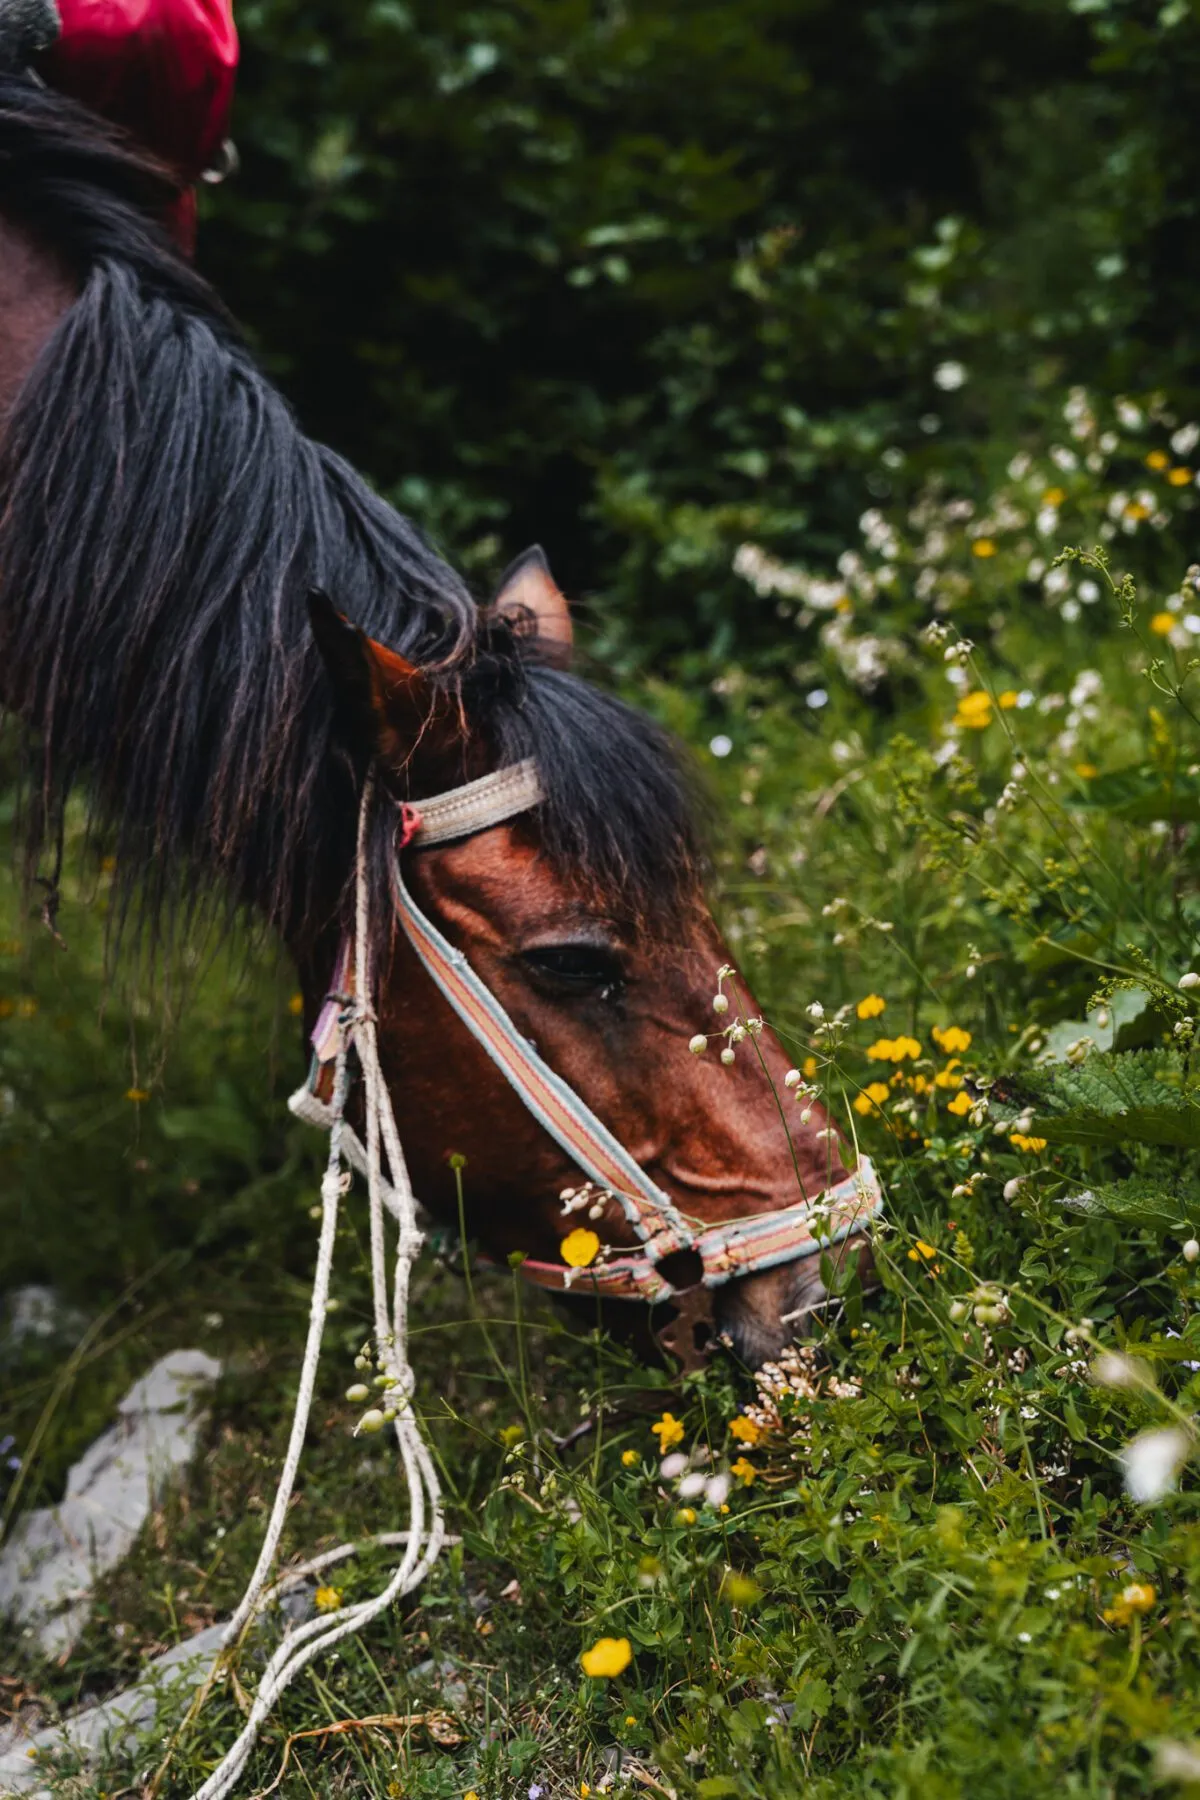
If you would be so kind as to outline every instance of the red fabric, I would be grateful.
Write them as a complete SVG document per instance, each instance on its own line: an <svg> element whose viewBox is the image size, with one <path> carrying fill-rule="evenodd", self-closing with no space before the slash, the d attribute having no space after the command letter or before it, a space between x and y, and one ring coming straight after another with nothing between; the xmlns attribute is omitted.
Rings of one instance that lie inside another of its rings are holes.
<svg viewBox="0 0 1200 1800"><path fill-rule="evenodd" d="M227 133L239 51L231 0L57 0L63 29L58 40L38 62L47 82L121 126L176 170L188 189L213 162ZM174 222L187 248L194 228L194 196L186 194Z"/></svg>

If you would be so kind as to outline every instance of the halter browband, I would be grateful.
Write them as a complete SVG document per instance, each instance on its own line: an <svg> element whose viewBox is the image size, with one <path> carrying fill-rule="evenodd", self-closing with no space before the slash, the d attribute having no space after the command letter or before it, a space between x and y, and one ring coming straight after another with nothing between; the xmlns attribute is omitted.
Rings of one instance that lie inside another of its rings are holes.
<svg viewBox="0 0 1200 1800"><path fill-rule="evenodd" d="M403 825L391 870L394 902L407 939L437 987L537 1120L600 1191L617 1199L641 1243L635 1250L602 1252L602 1259L582 1270L526 1258L520 1272L537 1285L557 1289L579 1288L609 1298L659 1302L680 1291L660 1270L665 1259L681 1250L698 1255L705 1287L819 1252L849 1235L882 1210L882 1191L869 1157L860 1157L857 1171L820 1193L781 1210L706 1225L685 1217L567 1082L549 1067L460 951L454 948L415 902L402 877L401 852L465 837L491 828L537 805L543 796L536 763L528 759L402 810ZM313 1057L308 1080L289 1102L294 1115L328 1129L333 1114L325 1096L341 1041L344 997L356 987L350 938L342 944L330 994L312 1032ZM361 1166L362 1148L346 1127L349 1157Z"/></svg>

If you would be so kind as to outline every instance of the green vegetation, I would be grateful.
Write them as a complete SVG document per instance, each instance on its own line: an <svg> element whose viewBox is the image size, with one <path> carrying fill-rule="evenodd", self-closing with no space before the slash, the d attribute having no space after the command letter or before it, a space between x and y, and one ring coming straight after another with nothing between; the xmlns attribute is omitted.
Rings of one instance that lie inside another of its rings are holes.
<svg viewBox="0 0 1200 1800"><path fill-rule="evenodd" d="M1189 110L1200 28L1185 7L1112 4L635 9L367 7L326 15L267 0L242 11L250 51L240 133L248 168L209 222L210 253L304 407L483 578L535 535L597 602L588 647L692 744L719 798L717 897L739 967L805 1079L875 1161L889 1193L872 1294L842 1280L808 1350L757 1376L722 1360L681 1384L562 1322L505 1272L464 1279L454 1245L421 1264L414 1306L418 1391L461 1539L411 1606L300 1679L262 1741L247 1793L275 1779L290 1735L383 1714L406 1723L296 1738L278 1792L434 1799L671 1791L681 1798L1156 1794L1200 1778L1200 1524L1193 1416L1200 1404L1199 984L1200 618L1189 210L1197 184ZM142 1654L229 1612L253 1561L287 1424L307 1304L319 1146L284 1110L302 1067L287 973L242 950L194 961L165 1042L150 1003L104 988L104 869L66 889L60 950L11 892L0 967L0 1284L49 1279L99 1327L69 1365L48 1345L5 1372L25 1503L46 1498L154 1350L196 1341L227 1359L202 1459L106 1589L80 1650L62 1669L25 1660L20 1679L51 1704L127 1680ZM335 1314L286 1556L403 1523L387 1443L351 1439L353 1358L370 1329L363 1214L351 1203L339 1243ZM240 1693L228 1682L172 1741L160 1794L189 1794L236 1730ZM122 1791L167 1754L161 1731L99 1783ZM332 1601L374 1592L386 1565L375 1553L337 1575Z"/></svg>

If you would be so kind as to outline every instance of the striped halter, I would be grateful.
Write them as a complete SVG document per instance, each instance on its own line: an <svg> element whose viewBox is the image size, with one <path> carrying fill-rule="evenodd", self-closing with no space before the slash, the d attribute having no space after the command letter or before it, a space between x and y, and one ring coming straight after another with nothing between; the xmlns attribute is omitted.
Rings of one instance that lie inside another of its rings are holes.
<svg viewBox="0 0 1200 1800"><path fill-rule="evenodd" d="M535 761L527 760L405 808L392 870L393 899L403 930L426 972L529 1110L598 1191L586 1190L585 1201L618 1201L640 1242L636 1250L603 1250L591 1266L581 1269L526 1258L520 1272L538 1286L653 1304L684 1291L663 1272L666 1259L684 1251L698 1258L704 1288L819 1252L860 1229L883 1208L882 1191L870 1159L862 1157L854 1174L784 1209L708 1224L687 1218L578 1095L539 1055L480 977L416 904L403 879L402 854L486 831L539 804L542 791ZM332 1125L331 1077L342 1042L342 1015L356 981L351 941L343 939L332 987L312 1034L313 1056L308 1081L289 1101L294 1115L327 1129ZM351 1161L359 1161L357 1142L345 1127Z"/></svg>

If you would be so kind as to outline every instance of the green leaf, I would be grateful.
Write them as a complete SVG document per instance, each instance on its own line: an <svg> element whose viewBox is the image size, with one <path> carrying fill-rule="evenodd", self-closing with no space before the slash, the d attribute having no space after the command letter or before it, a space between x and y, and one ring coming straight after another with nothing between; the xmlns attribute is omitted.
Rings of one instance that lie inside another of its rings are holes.
<svg viewBox="0 0 1200 1800"><path fill-rule="evenodd" d="M1069 1209L1090 1217L1111 1219L1130 1226L1173 1232L1187 1225L1190 1217L1200 1217L1200 1190L1193 1181L1182 1182L1178 1191L1173 1192L1164 1176L1150 1177L1135 1175L1115 1182L1102 1184L1062 1197L1060 1203Z"/></svg>
<svg viewBox="0 0 1200 1800"><path fill-rule="evenodd" d="M1116 1054L1093 1052L1079 1065L1058 1064L1033 1070L1019 1078L999 1081L991 1091L996 1117L1009 1124L1024 1111L1036 1116L1032 1134L1056 1143L1103 1145L1140 1143L1188 1148L1200 1147L1200 1110L1195 1089L1178 1052L1148 1050Z"/></svg>
<svg viewBox="0 0 1200 1800"><path fill-rule="evenodd" d="M1065 804L1079 810L1104 811L1124 819L1144 821L1156 820L1193 821L1200 819L1200 777L1177 770L1169 781L1165 778L1162 770L1152 765L1137 765L1100 775L1087 783L1085 792L1065 797Z"/></svg>

